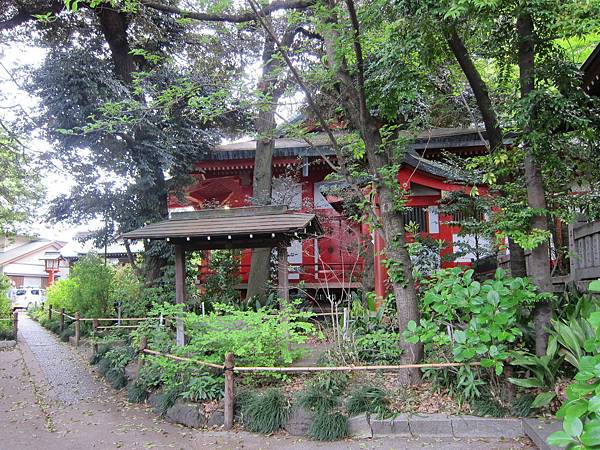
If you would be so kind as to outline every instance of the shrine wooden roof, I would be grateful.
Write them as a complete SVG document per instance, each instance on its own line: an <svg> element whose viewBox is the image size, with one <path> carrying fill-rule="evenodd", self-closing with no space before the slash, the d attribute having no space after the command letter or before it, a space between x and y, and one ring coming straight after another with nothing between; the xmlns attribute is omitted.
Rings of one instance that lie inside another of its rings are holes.
<svg viewBox="0 0 600 450"><path fill-rule="evenodd" d="M600 95L600 44L599 44L584 63L581 68L583 72L583 87L586 93L590 95Z"/></svg>
<svg viewBox="0 0 600 450"><path fill-rule="evenodd" d="M201 211L174 213L170 219L147 225L139 229L122 234L123 239L137 240L144 239L165 240L173 244L183 245L188 249L251 248L266 247L274 247L281 243L320 235L323 231L315 214L296 212L289 212L285 206L268 206L264 207L248 207L225 209L209 209Z"/></svg>

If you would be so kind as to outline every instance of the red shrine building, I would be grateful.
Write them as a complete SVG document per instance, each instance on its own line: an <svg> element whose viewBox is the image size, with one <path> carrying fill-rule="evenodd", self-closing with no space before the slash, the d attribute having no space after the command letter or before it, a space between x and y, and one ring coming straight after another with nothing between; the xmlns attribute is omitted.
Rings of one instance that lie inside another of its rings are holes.
<svg viewBox="0 0 600 450"><path fill-rule="evenodd" d="M328 143L328 136L324 133L311 137L311 145L301 139L282 138L276 139L273 160L273 204L287 204L288 210L315 211L324 230L324 234L317 238L292 242L288 250L290 289L298 289L315 299L322 293L337 296L362 286L362 277L367 255L374 259L375 294L382 296L386 289L381 253L385 243L377 231L374 236L366 227L345 218L340 207L341 199L327 194L332 183L325 179L333 171L322 156L335 160L335 153ZM447 151L462 157L486 154L485 132L473 129L433 129L424 133L414 140L397 175L398 183L410 192L405 223L413 222L421 234L445 241L447 245L443 252L451 254L460 241L468 237L458 235L458 230L448 223L451 218L438 213L438 205L446 192L465 189L465 185L452 177L446 166L438 162ZM251 205L253 172L256 140L217 146L195 165L193 176L196 181L186 190L184 202L171 197L169 206L171 211L197 210L209 207L237 208ZM241 252L240 265L241 282L238 289L243 292L247 287L251 250ZM468 254L454 261L441 264L469 264L472 257ZM369 253L366 249L369 241L374 244L374 251ZM206 268L201 267L201 274L206 272Z"/></svg>

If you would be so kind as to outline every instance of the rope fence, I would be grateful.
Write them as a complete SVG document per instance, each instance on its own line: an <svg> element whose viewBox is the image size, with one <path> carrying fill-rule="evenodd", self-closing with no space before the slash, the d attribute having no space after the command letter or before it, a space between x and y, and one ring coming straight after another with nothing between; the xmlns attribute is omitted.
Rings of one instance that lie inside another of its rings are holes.
<svg viewBox="0 0 600 450"><path fill-rule="evenodd" d="M225 406L225 421L224 426L225 430L231 430L233 423L235 398L234 397L234 374L266 372L289 373L335 372L372 371L394 371L419 368L420 369L443 368L469 366L480 366L481 362L461 363L453 363L449 362L437 363L407 364L394 365L348 366L334 366L330 367L326 366L302 367L248 367L242 366L236 367L233 353L230 352L225 355L224 365L220 365L190 358L154 351L147 348L147 337L142 337L140 344L140 353L155 356L164 357L175 361L186 362L207 366L213 368L222 370L225 377L224 402ZM140 366L142 363L142 358L140 358Z"/></svg>

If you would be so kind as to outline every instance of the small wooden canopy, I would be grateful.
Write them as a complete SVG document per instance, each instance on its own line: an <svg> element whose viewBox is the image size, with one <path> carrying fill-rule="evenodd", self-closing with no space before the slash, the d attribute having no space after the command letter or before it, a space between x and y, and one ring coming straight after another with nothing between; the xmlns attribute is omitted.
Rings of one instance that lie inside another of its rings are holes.
<svg viewBox="0 0 600 450"><path fill-rule="evenodd" d="M287 299L288 289L287 245L293 240L319 236L323 231L315 214L288 212L287 206L266 206L264 207L249 207L226 209L211 209L195 212L173 213L170 219L149 225L122 235L123 239L136 240L148 239L155 240L165 240L175 246L175 273L176 303L185 303L186 298L185 285L185 251L245 248L279 248L279 290L282 298ZM182 319L176 319L177 341L178 346L184 345L185 339Z"/></svg>
<svg viewBox="0 0 600 450"><path fill-rule="evenodd" d="M248 207L225 209L208 209L203 211L174 213L170 219L149 225L122 235L123 239L138 240L144 239L165 240L175 245L181 245L187 250L227 249L238 248L272 248L294 240L317 236L323 233L320 223L314 214L293 212L288 212L286 206L265 206L263 207Z"/></svg>

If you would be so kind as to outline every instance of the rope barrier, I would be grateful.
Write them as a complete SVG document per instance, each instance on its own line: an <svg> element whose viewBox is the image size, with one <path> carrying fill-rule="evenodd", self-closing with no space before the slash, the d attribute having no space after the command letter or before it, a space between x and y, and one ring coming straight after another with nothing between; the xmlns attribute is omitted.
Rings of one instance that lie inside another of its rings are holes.
<svg viewBox="0 0 600 450"><path fill-rule="evenodd" d="M163 353L147 349L145 349L141 352L155 356L160 356L164 357L178 361L185 362L190 362L218 369L223 370L223 365L220 365L199 360L168 354L163 354Z"/></svg>

